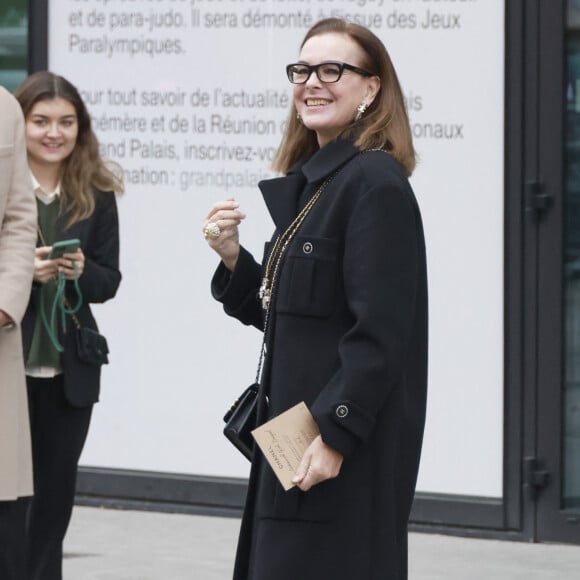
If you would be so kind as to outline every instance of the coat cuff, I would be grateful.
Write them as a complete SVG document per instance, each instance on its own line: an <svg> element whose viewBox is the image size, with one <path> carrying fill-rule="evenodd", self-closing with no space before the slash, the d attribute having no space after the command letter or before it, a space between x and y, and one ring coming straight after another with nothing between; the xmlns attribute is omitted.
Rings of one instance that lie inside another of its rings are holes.
<svg viewBox="0 0 580 580"><path fill-rule="evenodd" d="M240 253L233 272L229 271L221 261L211 280L211 291L213 298L222 303L228 313L234 313L242 308L246 303L249 296L255 299L257 290L256 283L252 276L248 276L248 271L255 269L256 263L252 255L244 248L240 246Z"/></svg>
<svg viewBox="0 0 580 580"><path fill-rule="evenodd" d="M369 435L375 425L375 418L350 400L337 401L323 410L314 410L313 414L320 430L323 442L340 453L347 459L356 449Z"/></svg>

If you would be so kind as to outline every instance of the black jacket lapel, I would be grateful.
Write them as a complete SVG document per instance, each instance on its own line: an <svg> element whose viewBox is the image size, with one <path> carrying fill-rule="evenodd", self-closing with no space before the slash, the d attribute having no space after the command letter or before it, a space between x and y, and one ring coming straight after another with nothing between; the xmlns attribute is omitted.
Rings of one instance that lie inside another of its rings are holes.
<svg viewBox="0 0 580 580"><path fill-rule="evenodd" d="M301 162L292 167L286 176L262 181L259 186L270 214L278 231L284 231L290 224L296 215L299 197L305 186L320 182L330 175L360 152L349 140L338 140L330 143L318 151L305 162Z"/></svg>
<svg viewBox="0 0 580 580"><path fill-rule="evenodd" d="M300 194L307 181L300 171L299 173L289 173L287 176L263 181L259 182L259 186L270 214L278 231L284 231L290 224L296 215L297 202Z"/></svg>

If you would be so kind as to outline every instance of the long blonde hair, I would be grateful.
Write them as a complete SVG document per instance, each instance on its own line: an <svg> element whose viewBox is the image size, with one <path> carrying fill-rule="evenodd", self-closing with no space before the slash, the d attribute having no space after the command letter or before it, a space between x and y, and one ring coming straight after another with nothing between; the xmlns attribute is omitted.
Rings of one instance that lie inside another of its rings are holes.
<svg viewBox="0 0 580 580"><path fill-rule="evenodd" d="M403 166L408 176L415 169L416 157L405 102L397 75L389 55L381 40L365 27L337 18L329 18L317 22L307 33L300 48L312 37L323 34L336 33L347 35L361 47L365 55L363 62L357 64L380 78L381 87L376 97L360 121L354 121L342 131L342 136L355 138L355 145L360 149L385 149ZM315 132L306 128L298 118L296 109L293 102L284 135L272 165L273 169L284 174L298 161L313 154L319 148Z"/></svg>
<svg viewBox="0 0 580 580"><path fill-rule="evenodd" d="M71 154L63 163L61 181L62 211L68 215L67 227L89 217L95 209L95 195L97 191L114 191L120 194L123 190L122 172L116 163L109 162L105 163L100 154L98 141L91 127L91 118L77 89L63 77L47 71L41 71L31 75L19 85L14 94L27 118L34 105L40 101L62 98L72 104L76 112L79 130L75 146Z"/></svg>

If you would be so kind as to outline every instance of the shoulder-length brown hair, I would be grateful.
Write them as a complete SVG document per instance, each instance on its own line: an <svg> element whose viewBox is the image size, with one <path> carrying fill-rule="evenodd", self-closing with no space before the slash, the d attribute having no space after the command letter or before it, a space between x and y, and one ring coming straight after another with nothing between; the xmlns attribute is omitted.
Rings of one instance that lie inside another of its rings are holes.
<svg viewBox="0 0 580 580"><path fill-rule="evenodd" d="M36 102L61 98L72 104L76 112L78 127L78 134L76 144L70 156L64 161L61 176L61 199L63 203L62 209L69 215L68 226L87 218L93 213L95 206L95 190L123 192L122 174L117 165L104 162L99 152L99 144L91 126L91 118L77 89L63 77L47 71L42 71L33 74L20 84L14 94L27 118Z"/></svg>
<svg viewBox="0 0 580 580"><path fill-rule="evenodd" d="M380 89L373 102L358 122L353 121L343 132L342 136L355 136L355 145L360 149L383 149L389 152L403 167L410 176L417 162L405 102L397 75L389 55L381 40L365 27L336 18L327 18L316 23L307 33L300 48L311 38L321 34L334 33L347 35L361 47L365 55L362 63L355 63L380 78ZM296 109L293 102L283 138L273 162L273 169L284 174L299 160L312 154L319 148L315 132L306 128L298 118Z"/></svg>

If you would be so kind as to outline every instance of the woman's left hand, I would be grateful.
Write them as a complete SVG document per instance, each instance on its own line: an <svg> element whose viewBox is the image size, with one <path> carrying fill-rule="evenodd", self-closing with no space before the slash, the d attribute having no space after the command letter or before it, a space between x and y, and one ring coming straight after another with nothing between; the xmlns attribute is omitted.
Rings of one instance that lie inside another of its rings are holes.
<svg viewBox="0 0 580 580"><path fill-rule="evenodd" d="M342 454L324 443L321 436L319 434L307 448L292 480L301 491L307 491L313 486L326 480L337 477L339 473L344 459Z"/></svg>
<svg viewBox="0 0 580 580"><path fill-rule="evenodd" d="M85 259L84 255L80 247L76 252L63 254L63 256L58 259L58 264L59 272L64 272L65 279L69 280L73 280L80 277L84 271Z"/></svg>

